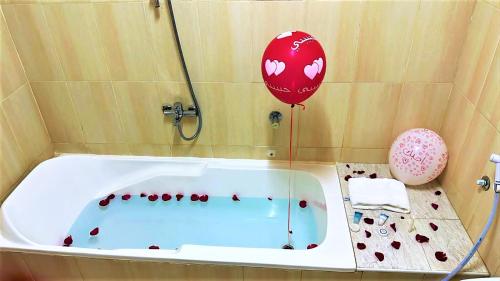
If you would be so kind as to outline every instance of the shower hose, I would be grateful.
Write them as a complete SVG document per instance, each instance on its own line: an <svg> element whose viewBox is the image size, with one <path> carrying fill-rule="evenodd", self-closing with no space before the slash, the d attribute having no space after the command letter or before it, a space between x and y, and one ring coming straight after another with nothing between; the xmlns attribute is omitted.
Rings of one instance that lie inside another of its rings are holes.
<svg viewBox="0 0 500 281"><path fill-rule="evenodd" d="M197 128L193 135L189 137L185 136L183 132L182 126L182 122L177 122L176 126L179 132L180 136L183 140L190 141L196 139L199 135L201 131L203 122L202 121L202 112L196 97L189 74L187 68L181 45L177 28L173 9L172 5L171 0L167 0L169 11L170 16L171 24L175 37L175 39L180 58L183 71L192 100L196 111L197 120Z"/></svg>
<svg viewBox="0 0 500 281"><path fill-rule="evenodd" d="M468 263L483 241L486 235L494 220L497 210L500 198L500 192L495 192L495 194L493 206L487 222L480 235L478 239L471 249L467 256L458 264L456 268L447 275L442 281L448 281L461 271L464 266Z"/></svg>

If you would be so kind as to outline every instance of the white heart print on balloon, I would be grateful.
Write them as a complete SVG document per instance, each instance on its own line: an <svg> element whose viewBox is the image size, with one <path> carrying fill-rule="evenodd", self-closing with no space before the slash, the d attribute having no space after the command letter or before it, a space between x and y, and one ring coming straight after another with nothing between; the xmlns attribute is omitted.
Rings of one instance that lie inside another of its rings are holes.
<svg viewBox="0 0 500 281"><path fill-rule="evenodd" d="M315 59L311 65L306 65L304 68L304 73L309 79L313 80L316 76L317 74L321 73L323 66L323 59L321 58L317 58L319 59Z"/></svg>
<svg viewBox="0 0 500 281"><path fill-rule="evenodd" d="M282 73L285 69L285 63L277 60L270 61L272 60L267 59L265 63L265 67L267 75L270 76L273 74L276 76L277 76Z"/></svg>

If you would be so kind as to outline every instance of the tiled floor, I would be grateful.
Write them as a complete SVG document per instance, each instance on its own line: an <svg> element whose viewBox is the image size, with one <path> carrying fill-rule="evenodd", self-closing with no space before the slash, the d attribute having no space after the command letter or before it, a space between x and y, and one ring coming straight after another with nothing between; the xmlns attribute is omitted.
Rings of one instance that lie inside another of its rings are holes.
<svg viewBox="0 0 500 281"><path fill-rule="evenodd" d="M344 201L346 211L351 229L351 235L358 271L391 271L429 273L443 273L451 271L466 254L472 246L472 242L440 185L436 181L420 186L408 186L407 190L410 201L411 209L411 214L404 214L381 210L354 210L349 201ZM388 165L384 164L349 164L349 168L345 163L338 163L337 168L341 184L343 196L348 198L348 182L343 178L347 175L365 177L376 172L378 178L392 178ZM465 273L484 275L489 273L480 257L476 254L465 268ZM361 211L363 215L358 232L352 231L354 211ZM381 212L387 213L390 217L382 227L377 224L379 216ZM438 261L435 256L436 251L446 252L448 259L444 262ZM418 243L415 238L416 234L427 236L429 239L429 243ZM375 223L371 225L364 223L363 218L374 218ZM384 254L384 261L379 261L375 255L376 251ZM391 246L392 241L400 242L400 248L396 249ZM366 244L366 249L360 250L357 246L358 242ZM378 233L381 228L387 230L387 235L383 236ZM435 232L430 226L431 222L439 227ZM363 175L354 174L353 171L361 171L365 171ZM430 204L435 203L439 206L436 211ZM395 222L396 232L389 226ZM372 236L368 238L365 230L370 232ZM441 191L441 195L436 195L435 191Z"/></svg>

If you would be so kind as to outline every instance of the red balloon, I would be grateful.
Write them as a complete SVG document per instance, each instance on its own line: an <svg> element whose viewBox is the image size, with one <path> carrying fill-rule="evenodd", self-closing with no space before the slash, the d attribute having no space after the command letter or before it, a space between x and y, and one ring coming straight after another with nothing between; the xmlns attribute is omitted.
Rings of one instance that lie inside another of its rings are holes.
<svg viewBox="0 0 500 281"><path fill-rule="evenodd" d="M326 59L323 49L318 41L312 36L304 32L297 31L282 33L271 41L264 52L262 59L261 66L262 75L266 86L272 94L282 102L290 104L295 104L300 103L314 94L323 80L326 70Z"/></svg>

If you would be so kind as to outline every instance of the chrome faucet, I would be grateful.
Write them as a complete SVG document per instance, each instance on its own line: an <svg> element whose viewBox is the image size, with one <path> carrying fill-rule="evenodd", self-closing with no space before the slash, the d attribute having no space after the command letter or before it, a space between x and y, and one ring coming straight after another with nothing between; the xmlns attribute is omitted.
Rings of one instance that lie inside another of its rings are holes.
<svg viewBox="0 0 500 281"><path fill-rule="evenodd" d="M176 102L172 105L168 104L166 104L162 106L163 114L168 117L171 116L173 117L173 125L177 127L179 125L181 121L184 116L189 116L194 117L198 115L198 111L196 107L192 105L188 107L187 111L183 108L183 104L180 102Z"/></svg>

